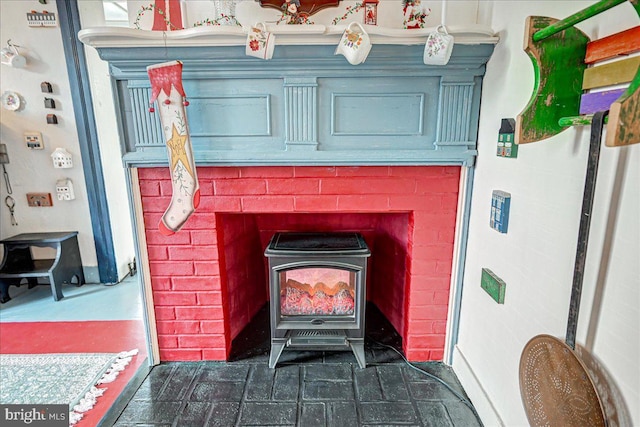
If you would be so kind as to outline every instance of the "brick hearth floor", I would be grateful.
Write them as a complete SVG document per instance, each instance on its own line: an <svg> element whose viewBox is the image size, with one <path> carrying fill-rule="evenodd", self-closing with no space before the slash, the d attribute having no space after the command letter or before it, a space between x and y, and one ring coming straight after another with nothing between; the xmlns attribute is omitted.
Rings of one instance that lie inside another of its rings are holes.
<svg viewBox="0 0 640 427"><path fill-rule="evenodd" d="M459 397L438 381L409 367L394 351L381 345L380 340L397 348L400 338L386 332L388 326L370 330L372 315L377 309L367 307L367 333L370 338L366 342L367 369L360 369L351 352L294 352L285 350L276 369L268 369L268 336L260 325L268 325L268 315L259 314L234 342L234 346L249 346L232 356L234 362L175 362L162 364L154 368L134 395L116 422L117 427L142 426L291 426L310 427L323 426L340 427L363 426L459 426L471 427L482 425L474 413ZM432 362L415 364L445 382L462 397L468 398L451 368L441 363ZM254 338L247 338L246 330L252 330Z"/></svg>

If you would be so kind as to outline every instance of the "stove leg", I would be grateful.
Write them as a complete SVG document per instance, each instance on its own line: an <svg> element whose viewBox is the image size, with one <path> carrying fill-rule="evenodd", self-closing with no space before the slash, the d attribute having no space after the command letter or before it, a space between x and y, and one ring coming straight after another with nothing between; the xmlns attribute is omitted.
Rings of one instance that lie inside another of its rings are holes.
<svg viewBox="0 0 640 427"><path fill-rule="evenodd" d="M363 369L366 368L365 352L364 347L364 342L352 342L351 340L350 345L353 353L358 363L359 367Z"/></svg>
<svg viewBox="0 0 640 427"><path fill-rule="evenodd" d="M273 369L276 365L281 354L286 344L286 342L282 342L284 343L272 343L271 346L271 350L269 360L269 368Z"/></svg>

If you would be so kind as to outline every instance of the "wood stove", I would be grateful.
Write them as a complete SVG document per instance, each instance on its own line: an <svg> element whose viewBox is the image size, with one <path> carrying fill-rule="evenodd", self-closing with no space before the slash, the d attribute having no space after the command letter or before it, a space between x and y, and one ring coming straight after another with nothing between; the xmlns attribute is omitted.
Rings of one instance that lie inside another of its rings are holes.
<svg viewBox="0 0 640 427"><path fill-rule="evenodd" d="M302 350L352 350L360 367L366 367L364 349L365 295L367 260L371 253L360 233L314 233L284 232L274 234L265 252L269 265L271 346L269 367L274 369L285 347Z"/></svg>

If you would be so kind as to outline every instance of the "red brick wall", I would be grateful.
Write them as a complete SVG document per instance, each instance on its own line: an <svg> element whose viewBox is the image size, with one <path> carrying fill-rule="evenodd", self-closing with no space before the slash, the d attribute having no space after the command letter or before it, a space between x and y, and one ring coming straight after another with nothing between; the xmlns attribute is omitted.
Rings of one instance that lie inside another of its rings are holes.
<svg viewBox="0 0 640 427"><path fill-rule="evenodd" d="M222 255L220 261L221 282L226 285L226 315L229 320L229 330L231 339L235 338L268 299L265 283L267 282L263 265L264 256L255 219L253 215L231 214L219 214L217 218L218 246Z"/></svg>
<svg viewBox="0 0 640 427"><path fill-rule="evenodd" d="M372 286L369 298L380 310L404 338L405 327L405 298L408 252L407 253L408 227L410 214L406 213L401 216L392 217L380 222L372 258L371 269Z"/></svg>
<svg viewBox="0 0 640 427"><path fill-rule="evenodd" d="M157 231L157 224L170 201L171 185L167 168L143 168L139 173L161 359L165 361L184 360L225 360L229 353L231 340L249 319L259 302L243 310L238 302L243 294L261 295L251 280L239 279L249 290L234 289L234 283L229 283L229 273L243 268L229 258L250 257L257 260L257 254L234 246L232 237L238 234L243 239L260 241L262 251L272 231L268 221L308 221L314 226L324 225L346 230L353 226L365 229L365 239L374 246L373 259L393 257L394 273L384 272L385 276L397 281L404 263L404 292L397 291L403 286L378 292L379 285L374 283L371 298L392 321L404 339L405 352L410 360L441 360L443 352L459 178L459 167L199 167L198 172L202 199L200 206L178 233L167 238ZM392 213L407 217L407 226L395 222L385 223L383 215L366 216L365 224L353 224L365 213ZM403 227L407 229L405 250L380 249L381 244L401 245L405 241ZM247 270L246 275L261 276L257 270ZM224 243L233 245L223 250L220 245ZM288 214L274 217L265 214ZM398 314L398 305L405 306ZM366 221L376 222L375 228Z"/></svg>

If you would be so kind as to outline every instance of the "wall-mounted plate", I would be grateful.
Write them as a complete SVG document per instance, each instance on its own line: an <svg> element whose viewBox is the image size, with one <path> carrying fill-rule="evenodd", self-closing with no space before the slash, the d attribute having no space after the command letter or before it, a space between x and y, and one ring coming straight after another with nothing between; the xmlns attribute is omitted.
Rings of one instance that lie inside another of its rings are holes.
<svg viewBox="0 0 640 427"><path fill-rule="evenodd" d="M2 103L2 107L6 109L11 111L15 111L20 108L22 103L19 95L15 92L9 91L5 91L2 95L1 101Z"/></svg>

